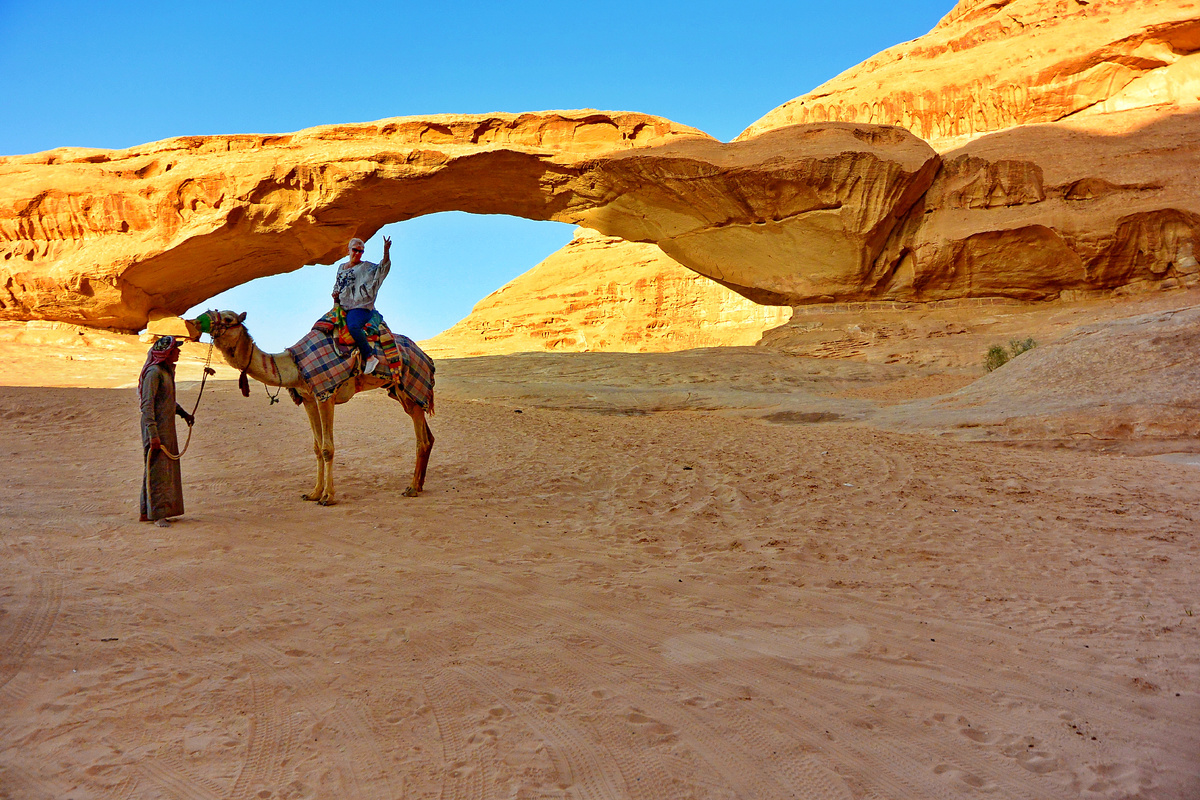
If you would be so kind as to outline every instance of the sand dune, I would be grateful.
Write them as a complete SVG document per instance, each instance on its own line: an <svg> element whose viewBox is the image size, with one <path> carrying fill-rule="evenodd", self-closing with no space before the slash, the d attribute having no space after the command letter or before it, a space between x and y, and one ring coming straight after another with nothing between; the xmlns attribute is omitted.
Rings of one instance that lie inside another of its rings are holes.
<svg viewBox="0 0 1200 800"><path fill-rule="evenodd" d="M963 440L973 429L916 421L903 431L886 414L984 390L977 371L804 358L747 348L650 355L594 354L513 356L440 362L435 448L425 495L403 499L414 452L410 425L397 404L375 392L338 409L339 505L324 509L298 499L311 481L313 462L304 415L288 403L270 406L257 385L247 400L230 380L210 382L183 470L188 514L166 531L135 522L140 467L133 388L0 387L4 503L0 503L0 797L9 798L834 798L1192 798L1200 794L1200 643L1195 604L1200 477L1192 456L1149 457ZM183 405L195 401L194 360L180 365ZM140 359L108 376L131 384ZM1027 381L1012 363L991 380Z"/></svg>

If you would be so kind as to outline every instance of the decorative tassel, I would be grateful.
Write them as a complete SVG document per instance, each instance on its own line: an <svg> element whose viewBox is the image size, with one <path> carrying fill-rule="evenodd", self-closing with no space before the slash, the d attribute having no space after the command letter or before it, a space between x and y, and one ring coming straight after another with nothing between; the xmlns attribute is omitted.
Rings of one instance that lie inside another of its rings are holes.
<svg viewBox="0 0 1200 800"><path fill-rule="evenodd" d="M247 375L245 371L242 371L239 378L239 387L244 397L249 397L250 391Z"/></svg>

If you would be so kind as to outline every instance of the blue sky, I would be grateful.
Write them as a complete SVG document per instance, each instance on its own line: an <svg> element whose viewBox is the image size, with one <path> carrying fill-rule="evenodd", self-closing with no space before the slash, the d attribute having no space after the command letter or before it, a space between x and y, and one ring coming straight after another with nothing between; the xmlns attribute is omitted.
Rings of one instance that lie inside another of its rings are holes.
<svg viewBox="0 0 1200 800"><path fill-rule="evenodd" d="M5 75L5 111L0 117L0 155L35 152L65 145L120 148L180 135L286 132L316 125L420 114L511 112L580 108L635 111L660 115L728 141L772 108L811 89L884 48L925 34L953 5L953 0L740 2L549 3L545 2L287 2L61 2L57 0L0 0L0 74ZM389 225L368 244L368 260L378 260L384 234L393 236L393 269L377 305L395 329L419 340L431 336L467 315L473 304L568 242L573 228L564 224L450 213ZM314 265L235 288L204 304L246 310L257 339L270 350L295 342L328 307L334 267Z"/></svg>

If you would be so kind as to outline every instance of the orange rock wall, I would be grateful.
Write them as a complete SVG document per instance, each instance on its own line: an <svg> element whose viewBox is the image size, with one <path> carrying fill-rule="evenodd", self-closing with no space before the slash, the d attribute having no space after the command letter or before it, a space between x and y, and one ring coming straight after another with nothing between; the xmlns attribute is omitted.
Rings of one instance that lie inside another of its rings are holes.
<svg viewBox="0 0 1200 800"><path fill-rule="evenodd" d="M1029 300L1074 299L1115 291L1196 286L1200 279L1195 247L1200 237L1200 112L1161 113L1157 110L1137 109L1105 115L1105 127L1124 132L1111 134L1063 123L1023 127L984 136L943 154L942 166L925 196L895 233L876 264L880 298L906 300L941 300L964 297L1004 297Z"/></svg>

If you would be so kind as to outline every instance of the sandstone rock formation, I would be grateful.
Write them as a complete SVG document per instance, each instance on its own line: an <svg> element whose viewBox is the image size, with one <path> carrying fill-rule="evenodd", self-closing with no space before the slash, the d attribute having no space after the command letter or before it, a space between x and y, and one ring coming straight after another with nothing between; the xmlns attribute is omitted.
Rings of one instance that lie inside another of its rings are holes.
<svg viewBox="0 0 1200 800"><path fill-rule="evenodd" d="M812 290L789 293L791 303L837 300L898 301L897 311L910 303L961 298L1068 299L1114 290L1195 285L1197 276L1194 253L1197 186L1196 121L1174 115L1194 109L1200 89L1200 11L1186 4L1154 2L963 1L930 34L886 51L763 117L738 139L745 141L783 125L831 121L899 124L927 138L945 157L935 182L868 271L845 271L862 284L849 291L840 286L822 297ZM771 257L791 261L798 275L814 268L803 249L820 239L809 232L791 246L774 241L757 260L755 275ZM624 263L628 283L640 279L638 245L611 243L595 268L607 276ZM463 332L484 322L473 315L457 327ZM852 352L834 335L829 353ZM679 252L681 260L700 264L705 255ZM809 351L811 333L793 343ZM780 335L795 337L797 321ZM846 340L860 343L862 336L847 333ZM709 262L704 273L721 277ZM988 137L1018 124L1026 127ZM1031 128L1028 123L1060 123ZM742 256L742 242L731 245Z"/></svg>
<svg viewBox="0 0 1200 800"><path fill-rule="evenodd" d="M0 159L1 319L42 318L136 331L155 313L176 313L247 280L337 258L350 235L368 237L386 223L445 210L508 214L578 223L627 239L656 242L675 259L761 302L789 301L855 291L898 222L929 185L937 166L934 152L906 131L840 124L790 128L743 143L721 144L699 132L643 115L590 112L550 112L534 115L391 120L365 125L321 127L285 136L188 137L121 151L61 151Z"/></svg>
<svg viewBox="0 0 1200 800"><path fill-rule="evenodd" d="M530 270L479 302L467 318L422 345L433 357L491 355L533 351L576 352L590 351L661 352L703 347L754 345L766 330L785 323L792 313L789 307L759 305L678 264L654 245L634 243L579 227L570 243Z"/></svg>
<svg viewBox="0 0 1200 800"><path fill-rule="evenodd" d="M1200 98L1200 11L1195 3L1163 0L963 0L928 36L887 51L767 116L734 142L725 145L698 131L645 115L586 111L462 117L400 118L362 125L326 126L288 135L187 137L120 151L69 150L0 159L0 319L47 319L136 331L154 316L176 313L244 281L336 258L348 236L370 236L384 224L448 209L574 222L626 240L656 244L672 259L759 303L796 305L877 300L910 302L989 297L1033 300L1196 284L1196 243L1200 233ZM930 137L942 155L900 126Z"/></svg>
<svg viewBox="0 0 1200 800"><path fill-rule="evenodd" d="M1200 102L1200 5L1182 0L961 0L929 34L883 51L806 94L780 106L750 126L739 138L749 138L781 126L834 120L902 126L944 151L978 135L1017 126L1161 105L1183 106Z"/></svg>
<svg viewBox="0 0 1200 800"><path fill-rule="evenodd" d="M713 141L691 140L611 156L596 163L592 171L603 184L616 190L577 217L582 224L631 241L652 241L675 260L762 304L792 304L860 295L888 239L929 186L939 163L929 146L899 128L829 123L822 125L794 126L740 142L724 144Z"/></svg>

